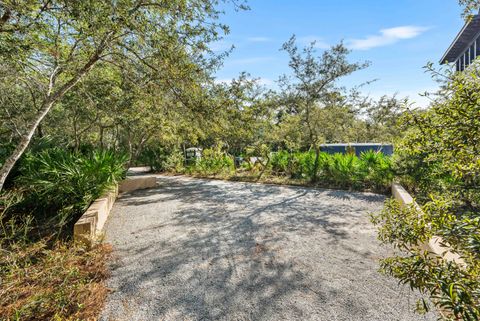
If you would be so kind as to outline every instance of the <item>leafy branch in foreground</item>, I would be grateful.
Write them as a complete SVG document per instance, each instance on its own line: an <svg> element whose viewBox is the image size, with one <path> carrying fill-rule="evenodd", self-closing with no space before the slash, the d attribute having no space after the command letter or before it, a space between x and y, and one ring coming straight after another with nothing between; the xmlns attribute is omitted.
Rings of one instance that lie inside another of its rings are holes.
<svg viewBox="0 0 480 321"><path fill-rule="evenodd" d="M403 120L409 129L405 137L397 148L397 158L396 165L400 180L414 194L421 206L423 213L418 213L415 208L401 209L396 203L388 202L383 212L373 218L373 222L379 226L379 237L383 242L392 244L407 252L407 256L395 256L382 261L382 269L387 273L397 277L403 282L419 290L446 314L446 319L459 320L478 320L480 316L480 151L480 70L477 62L464 72L454 75L442 90L442 97L434 102L431 108L425 111L413 111ZM433 236L438 236L463 260L464 264L458 264L441 259L423 252L416 246L428 240Z"/></svg>

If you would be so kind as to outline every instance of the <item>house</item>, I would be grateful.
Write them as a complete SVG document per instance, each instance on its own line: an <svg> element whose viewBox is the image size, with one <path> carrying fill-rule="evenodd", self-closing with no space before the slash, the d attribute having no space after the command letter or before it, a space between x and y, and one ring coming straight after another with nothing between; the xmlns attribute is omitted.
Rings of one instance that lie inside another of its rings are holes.
<svg viewBox="0 0 480 321"><path fill-rule="evenodd" d="M456 71L463 71L472 63L477 56L480 56L480 13L471 18L464 26L442 58L440 64L455 64Z"/></svg>
<svg viewBox="0 0 480 321"><path fill-rule="evenodd" d="M360 156L363 152L372 151L376 152L380 152L388 156L392 155L394 151L394 148L392 144L368 143L355 143L345 144L337 143L335 144L324 144L320 145L320 151L330 154L340 153L343 154L351 153Z"/></svg>

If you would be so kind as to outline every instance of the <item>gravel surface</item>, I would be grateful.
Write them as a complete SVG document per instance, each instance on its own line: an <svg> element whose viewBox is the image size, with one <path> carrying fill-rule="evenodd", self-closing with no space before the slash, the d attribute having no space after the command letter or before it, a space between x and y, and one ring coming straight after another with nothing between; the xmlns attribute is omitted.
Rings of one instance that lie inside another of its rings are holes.
<svg viewBox="0 0 480 321"><path fill-rule="evenodd" d="M100 320L350 320L435 320L434 315L420 316L413 313L412 308L417 298L407 287L398 286L397 281L378 273L378 259L389 254L389 249L380 245L376 239L374 227L369 223L368 213L380 210L384 197L373 194L196 179L158 176L159 188L125 194L117 201L106 227L106 240L113 245L115 258L111 264L112 274L109 283L112 290Z"/></svg>

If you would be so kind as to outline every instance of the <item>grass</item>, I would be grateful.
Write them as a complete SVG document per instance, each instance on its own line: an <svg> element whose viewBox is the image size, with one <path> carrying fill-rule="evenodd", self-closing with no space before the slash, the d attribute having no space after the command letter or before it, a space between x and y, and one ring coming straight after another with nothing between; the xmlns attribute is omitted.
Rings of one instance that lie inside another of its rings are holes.
<svg viewBox="0 0 480 321"><path fill-rule="evenodd" d="M51 245L47 239L32 243L16 244L8 248L1 248L0 267L0 319L8 321L12 320L94 320L100 312L108 292L103 282L108 275L106 261L111 249L105 245L89 248L84 245L58 241Z"/></svg>

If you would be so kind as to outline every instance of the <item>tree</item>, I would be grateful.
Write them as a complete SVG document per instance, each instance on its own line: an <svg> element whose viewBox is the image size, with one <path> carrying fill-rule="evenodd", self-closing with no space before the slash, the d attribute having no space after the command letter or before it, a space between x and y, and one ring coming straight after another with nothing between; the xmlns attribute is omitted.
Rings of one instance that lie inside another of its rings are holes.
<svg viewBox="0 0 480 321"><path fill-rule="evenodd" d="M262 143L268 140L268 129L271 124L271 107L270 94L272 93L267 91L259 84L257 79L251 79L247 73L241 73L238 78L234 79L229 83L225 83L215 84L210 91L210 103L213 107L214 112L213 117L207 117L207 123L205 127L205 133L210 141L205 143L212 145L216 141L220 141L227 144L229 151L235 154L242 153L247 146L253 145L261 141Z"/></svg>
<svg viewBox="0 0 480 321"><path fill-rule="evenodd" d="M476 13L480 8L480 0L458 0L459 4L464 8L463 14L464 18L469 19L470 19L472 15Z"/></svg>
<svg viewBox="0 0 480 321"><path fill-rule="evenodd" d="M480 134L480 63L474 62L467 71L455 74L441 92L442 99L435 100L427 111L412 111L403 118L404 126L408 128L405 136L397 147L396 152L399 180L413 192L423 211L419 214L415 207L402 209L397 204L389 202L382 213L374 217L374 222L380 226L379 233L381 240L405 251L407 255L397 255L383 260L382 267L385 272L418 289L443 311L447 313L448 320L478 320L480 316L480 211ZM416 246L429 240L434 236L440 236L444 245L449 247L463 259L463 265L433 256Z"/></svg>
<svg viewBox="0 0 480 321"><path fill-rule="evenodd" d="M154 70L161 69L164 61L168 66L168 61L176 56L180 49L194 59L201 60L206 49L206 44L219 38L219 30L228 31L227 27L215 22L220 13L214 6L219 2L215 0L188 0L150 1L136 0L114 1L27 0L13 1L3 1L0 7L0 56L2 67L13 71L19 80L35 86L38 108L19 135L14 152L6 160L0 170L0 192L8 174L29 144L36 130L55 104L101 61L116 64L120 61L138 62ZM158 69L149 64L155 57Z"/></svg>
<svg viewBox="0 0 480 321"><path fill-rule="evenodd" d="M316 154L313 179L316 180L316 174L319 164L320 144L326 140L326 133L323 126L325 117L325 108L336 108L344 103L344 98L340 93L341 89L336 85L340 79L368 66L368 63L349 63L348 58L349 50L341 43L332 47L320 56L316 56L315 42L303 49L299 49L296 44L296 39L293 35L282 47L290 56L289 66L292 70L292 76L283 76L280 81L283 108L286 115L292 115L299 118L298 122L306 132L305 138L310 148L314 149Z"/></svg>

